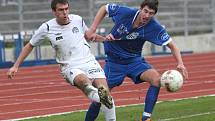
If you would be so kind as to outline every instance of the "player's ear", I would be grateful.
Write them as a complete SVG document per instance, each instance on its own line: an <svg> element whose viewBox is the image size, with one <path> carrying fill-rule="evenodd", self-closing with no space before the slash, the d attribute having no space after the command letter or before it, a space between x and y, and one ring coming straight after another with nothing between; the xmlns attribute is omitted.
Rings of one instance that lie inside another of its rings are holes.
<svg viewBox="0 0 215 121"><path fill-rule="evenodd" d="M52 9L52 13L54 14L55 12L56 11Z"/></svg>

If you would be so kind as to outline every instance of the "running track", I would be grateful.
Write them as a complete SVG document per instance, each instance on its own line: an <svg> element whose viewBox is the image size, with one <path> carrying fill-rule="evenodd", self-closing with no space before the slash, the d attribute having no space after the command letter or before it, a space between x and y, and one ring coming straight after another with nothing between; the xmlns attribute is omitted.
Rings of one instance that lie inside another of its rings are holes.
<svg viewBox="0 0 215 121"><path fill-rule="evenodd" d="M16 78L13 80L8 80L6 76L7 69L0 69L0 120L16 119L37 116L68 112L88 109L89 101L78 89L67 84L59 73L58 66L56 65L49 65L47 66L22 67L17 74ZM187 98L197 96L210 95L215 94L215 53L207 53L203 54L191 54L183 55L183 59L187 68L189 71L189 80L186 81L183 87L180 91L173 93L167 92L162 88L159 96L159 101L165 100L169 100L181 98ZM144 98L149 84L143 84L135 85L128 79L126 79L122 86L115 88L112 92L115 102L117 106L124 105L143 103ZM161 73L168 69L174 69L176 65L173 56L161 56L159 57L148 57L147 59L154 67L158 69Z"/></svg>

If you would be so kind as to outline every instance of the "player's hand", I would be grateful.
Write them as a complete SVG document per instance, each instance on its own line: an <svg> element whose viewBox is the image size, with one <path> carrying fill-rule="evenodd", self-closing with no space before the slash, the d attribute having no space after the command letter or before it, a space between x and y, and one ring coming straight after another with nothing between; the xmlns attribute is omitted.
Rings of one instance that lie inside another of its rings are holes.
<svg viewBox="0 0 215 121"><path fill-rule="evenodd" d="M185 79L188 79L188 72L185 66L183 65L179 65L181 64L177 65L177 69L180 71Z"/></svg>
<svg viewBox="0 0 215 121"><path fill-rule="evenodd" d="M92 40L94 38L95 39L94 35L95 37L95 32L94 32L90 29L86 31L84 37L88 40Z"/></svg>
<svg viewBox="0 0 215 121"><path fill-rule="evenodd" d="M13 66L14 67L12 67L8 70L7 75L9 79L13 79L15 75L18 70L18 68Z"/></svg>
<svg viewBox="0 0 215 121"><path fill-rule="evenodd" d="M116 40L112 34L110 34L106 36L106 39L109 41Z"/></svg>
<svg viewBox="0 0 215 121"><path fill-rule="evenodd" d="M93 33L90 37L89 39L94 42L96 40L97 34Z"/></svg>

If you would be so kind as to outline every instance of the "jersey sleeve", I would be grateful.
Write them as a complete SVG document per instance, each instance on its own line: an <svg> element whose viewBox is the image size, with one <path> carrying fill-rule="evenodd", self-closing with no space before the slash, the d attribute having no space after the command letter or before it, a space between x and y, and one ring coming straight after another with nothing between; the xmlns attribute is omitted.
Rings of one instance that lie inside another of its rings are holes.
<svg viewBox="0 0 215 121"><path fill-rule="evenodd" d="M34 46L38 46L39 45L44 41L49 28L48 24L44 23L35 31L35 32L30 41L31 45Z"/></svg>
<svg viewBox="0 0 215 121"><path fill-rule="evenodd" d="M84 32L88 30L88 28L83 19L82 18L82 22L83 32Z"/></svg>
<svg viewBox="0 0 215 121"><path fill-rule="evenodd" d="M116 15L120 7L119 5L115 4L107 4L106 6L106 10L108 14L108 18L109 17L117 16Z"/></svg>
<svg viewBox="0 0 215 121"><path fill-rule="evenodd" d="M171 40L172 42L172 40L170 36L167 32L164 26L160 25L161 24L158 24L151 26L147 29L144 29L148 31L145 32L145 39L150 42L160 46L167 45Z"/></svg>

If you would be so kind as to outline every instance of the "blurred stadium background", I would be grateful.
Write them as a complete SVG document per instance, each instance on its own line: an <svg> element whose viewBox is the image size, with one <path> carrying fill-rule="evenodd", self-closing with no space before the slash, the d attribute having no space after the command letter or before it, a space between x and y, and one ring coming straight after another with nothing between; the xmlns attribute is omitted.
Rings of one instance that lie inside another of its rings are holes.
<svg viewBox="0 0 215 121"><path fill-rule="evenodd" d="M156 16L165 27L166 27L168 31L173 37L176 42L181 50L185 53L194 53L215 52L215 40L215 0L160 0L160 4L158 13ZM51 0L0 0L0 64L0 68L7 67L11 66L18 56L21 50L24 45L30 38L36 29L44 22L54 17L51 12L50 5ZM77 14L83 17L87 25L90 26L95 15L100 6L112 2L133 7L139 8L139 4L143 1L141 0L70 0L71 4L71 13ZM26 65L47 64L51 63L55 63L53 51L48 43L44 43L40 46L35 48L34 51L27 59L30 63L25 62ZM166 54L170 52L164 47L159 47L147 43L145 44L143 54L146 55ZM111 19L105 19L102 23L97 31L98 33L106 35L110 30L112 26ZM92 51L98 58L104 57L104 55L102 43L90 43Z"/></svg>

